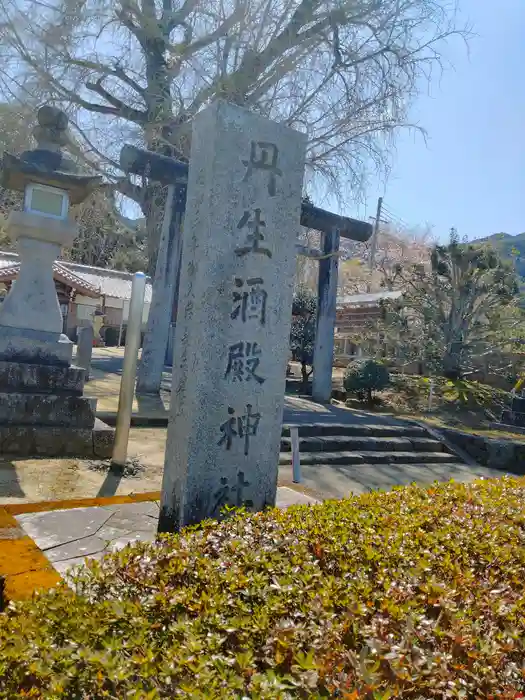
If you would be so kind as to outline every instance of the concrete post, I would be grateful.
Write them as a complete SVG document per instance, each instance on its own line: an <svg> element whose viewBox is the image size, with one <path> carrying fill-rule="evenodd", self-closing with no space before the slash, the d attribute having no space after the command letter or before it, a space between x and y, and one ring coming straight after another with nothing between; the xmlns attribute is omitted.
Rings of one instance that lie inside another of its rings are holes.
<svg viewBox="0 0 525 700"><path fill-rule="evenodd" d="M313 363L313 374L312 399L321 402L327 402L331 401L334 337L338 275L338 256L340 235L339 230L335 228L331 232L322 234L322 252L324 257L320 259L319 266L317 323Z"/></svg>
<svg viewBox="0 0 525 700"><path fill-rule="evenodd" d="M127 328L123 368L120 389L118 410L112 462L121 466L125 465L127 458L127 450L133 403L138 354L141 338L142 320L146 282L146 277L144 273L136 272L133 279L132 289Z"/></svg>
<svg viewBox="0 0 525 700"><path fill-rule="evenodd" d="M91 364L94 335L94 330L92 325L84 327L79 327L77 331L77 351L75 361L75 365L85 370L85 381L89 381L89 377Z"/></svg>

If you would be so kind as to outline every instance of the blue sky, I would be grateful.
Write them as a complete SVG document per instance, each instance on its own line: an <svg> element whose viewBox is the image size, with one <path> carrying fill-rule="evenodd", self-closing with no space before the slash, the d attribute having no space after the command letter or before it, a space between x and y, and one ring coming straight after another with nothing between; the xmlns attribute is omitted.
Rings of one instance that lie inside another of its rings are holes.
<svg viewBox="0 0 525 700"><path fill-rule="evenodd" d="M455 64L419 98L412 112L412 119L428 131L427 145L419 134L405 133L399 137L393 170L387 183L371 182L367 192L367 202L349 213L365 218L375 213L377 197L382 194L390 211L411 225L431 223L435 235L442 239L447 237L450 227L455 226L462 237L475 238L502 231L512 234L525 232L525 53L525 0L460 0L463 18L470 21L476 34L469 42L469 53L459 41L447 47L446 56Z"/></svg>

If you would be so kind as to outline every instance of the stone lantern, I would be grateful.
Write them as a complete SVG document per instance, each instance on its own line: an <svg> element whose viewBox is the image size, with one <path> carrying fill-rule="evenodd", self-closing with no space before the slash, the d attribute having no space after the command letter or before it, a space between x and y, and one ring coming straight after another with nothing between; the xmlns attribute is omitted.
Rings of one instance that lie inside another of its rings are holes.
<svg viewBox="0 0 525 700"><path fill-rule="evenodd" d="M112 430L95 420L95 401L82 396L85 377L85 370L71 365L73 344L62 332L62 318L53 276L53 264L64 247L71 246L77 234L77 225L69 216L69 206L82 203L101 183L100 177L80 172L75 163L61 151L68 142L68 119L62 111L50 106L43 106L38 112L38 123L33 133L38 145L36 149L15 156L5 153L3 159L2 185L6 188L24 193L23 211L11 211L7 221L7 232L16 243L21 261L18 278L0 307L0 450L5 453L50 455L109 456L111 450Z"/></svg>
<svg viewBox="0 0 525 700"><path fill-rule="evenodd" d="M63 247L71 246L77 234L77 226L69 217L69 205L81 203L101 182L101 178L79 173L75 163L60 151L68 143L67 118L63 112L51 106L43 106L38 112L38 124L33 131L38 147L18 157L4 153L2 183L5 188L25 193L23 211L11 211L7 223L7 234L16 242L21 261L20 271L16 283L0 308L0 360L36 361L45 364L67 364L71 362L72 344L62 333L62 317L53 278L53 264Z"/></svg>

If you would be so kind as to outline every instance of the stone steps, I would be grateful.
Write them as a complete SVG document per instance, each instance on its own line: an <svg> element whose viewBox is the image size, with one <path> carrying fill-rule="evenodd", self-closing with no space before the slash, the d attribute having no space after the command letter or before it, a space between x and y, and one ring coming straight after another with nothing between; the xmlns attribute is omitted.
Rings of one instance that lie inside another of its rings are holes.
<svg viewBox="0 0 525 700"><path fill-rule="evenodd" d="M446 452L395 452L367 451L353 452L344 451L340 452L307 452L299 454L301 465L318 465L320 460L325 464L329 465L392 464L412 464L420 462L437 464L457 462L456 456ZM279 461L280 465L290 465L292 461L291 452L282 452Z"/></svg>
<svg viewBox="0 0 525 700"><path fill-rule="evenodd" d="M336 465L332 463L320 462L316 464L306 464L301 467L304 479L310 474L317 474L322 470L336 470L345 476L345 481L352 480L358 483L363 483L363 476L372 475L377 472L378 476L388 472L393 479L389 487L396 485L407 484L418 480L421 475L421 483L431 483L437 479L448 479L447 473L452 476L465 471L465 465L456 458L455 461L443 463L430 463L421 461L410 463L400 463L396 462L376 464L365 463L359 464L341 464ZM398 481L396 474L409 474L413 477L403 481ZM380 477L376 486L370 486L366 490L370 488L387 488ZM281 469L291 469L291 465L280 465ZM338 498L341 496L335 494L331 497ZM430 473L432 474L431 478L426 477Z"/></svg>
<svg viewBox="0 0 525 700"><path fill-rule="evenodd" d="M282 432L282 437L290 437L290 429L297 426L300 437L331 436L331 435L340 436L356 436L361 437L365 436L384 437L425 437L429 434L423 427L411 424L401 425L375 424L346 424L324 423L312 423L295 425L289 424L283 425Z"/></svg>
<svg viewBox="0 0 525 700"><path fill-rule="evenodd" d="M405 437L378 437L366 436L330 435L313 437L299 438L299 447L301 452L363 451L381 451L386 452L401 451L405 452L415 450L429 452L439 452L443 450L443 444L436 439L419 437L415 438ZM291 452L291 438L283 437L281 441L281 452Z"/></svg>
<svg viewBox="0 0 525 700"><path fill-rule="evenodd" d="M407 423L406 425L370 424L318 424L298 425L300 459L302 466L320 468L334 466L359 469L387 466L401 470L412 470L432 466L456 467L462 461L457 455L450 452L440 440L430 435L424 427ZM284 467L291 465L292 460L290 431L293 426L284 425L282 434L279 464Z"/></svg>

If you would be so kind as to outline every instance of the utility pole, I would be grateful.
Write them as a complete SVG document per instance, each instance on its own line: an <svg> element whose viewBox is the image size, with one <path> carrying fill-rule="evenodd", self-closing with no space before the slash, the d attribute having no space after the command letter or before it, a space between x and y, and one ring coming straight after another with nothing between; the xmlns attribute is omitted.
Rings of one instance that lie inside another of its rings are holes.
<svg viewBox="0 0 525 700"><path fill-rule="evenodd" d="M369 259L369 264L370 276L372 277L375 266L375 261L377 246L377 242L379 230L379 226L381 219L381 215L383 203L383 197L379 197L378 200L373 232L371 239ZM368 292L372 292L372 278L366 288Z"/></svg>
<svg viewBox="0 0 525 700"><path fill-rule="evenodd" d="M377 241L383 203L383 197L379 197L378 200L375 220L373 233L371 239L371 245L369 259L369 268L372 272L375 266L375 261L377 246Z"/></svg>

